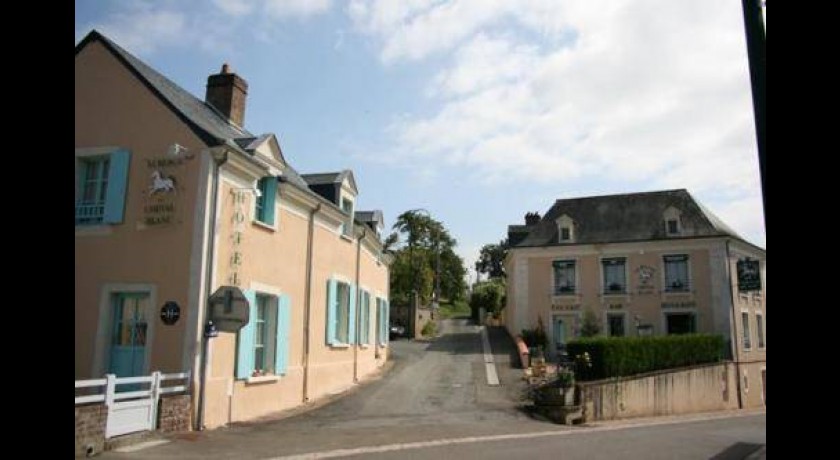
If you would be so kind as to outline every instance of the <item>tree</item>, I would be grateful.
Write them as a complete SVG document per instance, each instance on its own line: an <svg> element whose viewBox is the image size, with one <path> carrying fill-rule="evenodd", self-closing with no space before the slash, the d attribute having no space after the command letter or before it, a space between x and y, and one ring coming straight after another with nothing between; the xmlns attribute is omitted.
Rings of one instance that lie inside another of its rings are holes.
<svg viewBox="0 0 840 460"><path fill-rule="evenodd" d="M479 257L474 266L478 272L487 274L491 278L502 278L506 276L504 269L504 261L507 253L508 245L507 239L502 239L499 244L486 244L481 248Z"/></svg>
<svg viewBox="0 0 840 460"><path fill-rule="evenodd" d="M474 320L479 320L478 316L478 312L482 307L488 313L496 316L504 307L506 303L505 287L504 282L500 279L491 279L486 281L481 281L475 284L470 297L470 306L472 310L472 315Z"/></svg>
<svg viewBox="0 0 840 460"><path fill-rule="evenodd" d="M395 231L385 241L386 248L395 258L391 268L391 299L398 304L410 304L414 291L418 293L421 303L426 304L431 300L437 283L439 283L440 295L451 300L463 299L466 288L464 279L466 272L462 259L454 252L457 242L449 233L442 223L434 219L423 210L411 210L401 213L392 227ZM395 248L402 235L407 246L399 249Z"/></svg>
<svg viewBox="0 0 840 460"><path fill-rule="evenodd" d="M580 332L582 337L592 337L599 334L601 329L600 324L596 315L592 310L587 308L584 312L582 321L581 330Z"/></svg>

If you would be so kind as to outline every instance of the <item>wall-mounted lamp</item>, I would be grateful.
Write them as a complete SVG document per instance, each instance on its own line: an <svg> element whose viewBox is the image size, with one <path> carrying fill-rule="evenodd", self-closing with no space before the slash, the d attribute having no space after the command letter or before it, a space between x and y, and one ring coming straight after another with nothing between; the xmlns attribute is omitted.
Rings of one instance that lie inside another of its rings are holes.
<svg viewBox="0 0 840 460"><path fill-rule="evenodd" d="M182 155L184 153L188 150L187 148L177 143L173 143L168 147L167 152L168 155L177 157L178 156Z"/></svg>

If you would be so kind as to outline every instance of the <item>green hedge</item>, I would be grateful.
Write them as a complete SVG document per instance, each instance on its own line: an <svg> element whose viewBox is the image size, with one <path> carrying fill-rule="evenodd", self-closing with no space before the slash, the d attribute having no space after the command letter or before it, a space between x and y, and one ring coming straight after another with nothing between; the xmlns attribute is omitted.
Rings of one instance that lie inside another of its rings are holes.
<svg viewBox="0 0 840 460"><path fill-rule="evenodd" d="M613 377L633 375L652 371L720 361L724 354L724 341L722 336L707 334L687 334L681 335L643 337L605 337L583 338L572 341L567 344L568 357L576 361L576 372L578 380L594 380ZM588 351L591 366L584 365L578 358Z"/></svg>

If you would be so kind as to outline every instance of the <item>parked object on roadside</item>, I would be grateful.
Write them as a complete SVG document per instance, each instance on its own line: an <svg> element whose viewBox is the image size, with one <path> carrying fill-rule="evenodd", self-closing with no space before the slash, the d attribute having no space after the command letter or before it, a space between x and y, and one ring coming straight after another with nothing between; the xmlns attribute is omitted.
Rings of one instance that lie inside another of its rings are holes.
<svg viewBox="0 0 840 460"><path fill-rule="evenodd" d="M389 329L389 335L390 339L393 339L406 336L405 335L405 327L401 325L397 324L392 324Z"/></svg>

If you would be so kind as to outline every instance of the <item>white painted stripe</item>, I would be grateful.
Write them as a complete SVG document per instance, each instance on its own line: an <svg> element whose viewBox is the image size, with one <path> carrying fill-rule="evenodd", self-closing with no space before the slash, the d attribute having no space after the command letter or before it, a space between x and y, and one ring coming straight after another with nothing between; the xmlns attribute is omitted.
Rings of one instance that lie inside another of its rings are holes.
<svg viewBox="0 0 840 460"><path fill-rule="evenodd" d="M427 441L364 447L317 452L287 456L274 457L266 460L296 460L329 458L417 449L484 442L541 438L555 436L566 436L579 435L600 432L616 431L642 427L686 423L727 418L759 415L762 411L756 412L752 411L744 413L703 414L678 420L659 420L602 426L575 428L568 428L561 431L545 431L526 433L480 436Z"/></svg>
<svg viewBox="0 0 840 460"><path fill-rule="evenodd" d="M488 332L484 326L480 327L481 333L482 343L486 374L487 384L491 386L497 386L500 384L494 361L494 359L489 342Z"/></svg>
<svg viewBox="0 0 840 460"><path fill-rule="evenodd" d="M171 442L168 440L154 440L123 447L118 448L113 450L114 452L127 453L135 452L151 447L153 447Z"/></svg>
<svg viewBox="0 0 840 460"><path fill-rule="evenodd" d="M487 377L487 384L491 386L499 386L500 382L497 373L496 368L494 363L485 363L486 373Z"/></svg>

